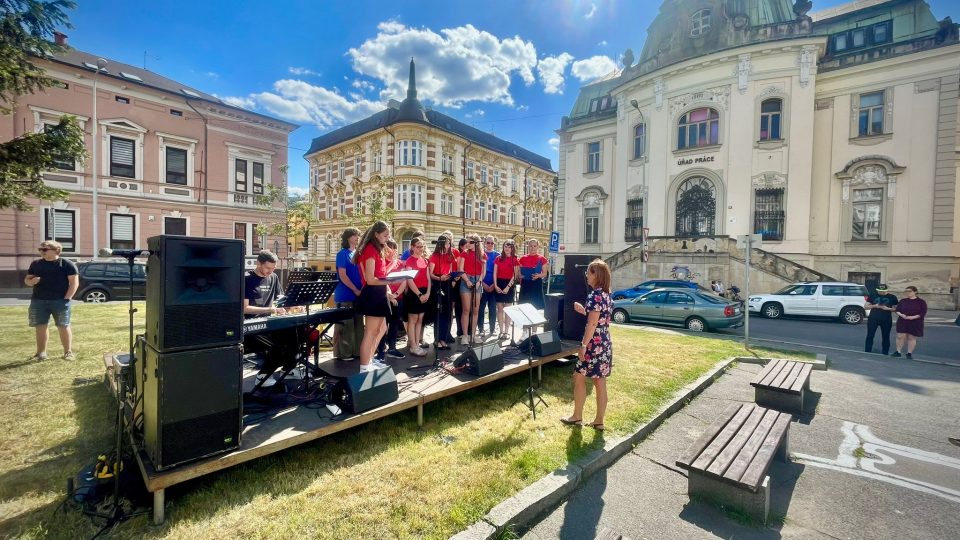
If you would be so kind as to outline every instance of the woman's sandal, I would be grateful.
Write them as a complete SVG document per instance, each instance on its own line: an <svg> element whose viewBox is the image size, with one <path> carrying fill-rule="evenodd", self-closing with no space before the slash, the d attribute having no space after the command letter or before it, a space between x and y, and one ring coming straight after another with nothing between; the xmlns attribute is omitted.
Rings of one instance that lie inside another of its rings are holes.
<svg viewBox="0 0 960 540"><path fill-rule="evenodd" d="M573 426L582 426L582 419L578 419L576 420L569 418L562 417L560 420L563 424Z"/></svg>
<svg viewBox="0 0 960 540"><path fill-rule="evenodd" d="M592 427L597 431L601 431L601 432L605 430L604 424L600 423L589 423L585 425Z"/></svg>

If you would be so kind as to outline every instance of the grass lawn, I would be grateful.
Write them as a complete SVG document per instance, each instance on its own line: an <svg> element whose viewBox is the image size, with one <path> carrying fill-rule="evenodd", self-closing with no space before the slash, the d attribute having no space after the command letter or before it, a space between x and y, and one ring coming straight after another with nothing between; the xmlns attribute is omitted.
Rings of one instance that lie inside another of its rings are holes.
<svg viewBox="0 0 960 540"><path fill-rule="evenodd" d="M526 387L526 374L426 405L424 431L418 431L413 410L167 489L167 523L156 528L143 516L122 525L111 537L215 539L232 538L445 538L476 521L495 505L541 477L603 444L600 434L591 429L569 429L557 420L573 410L569 367L546 366L541 391L550 408L540 408L535 422L524 404L515 401ZM113 404L102 382L104 352L127 350L126 303L74 306L75 363L59 359L59 340L53 332L47 362L29 364L24 361L34 352L34 331L26 325L26 307L0 307L0 461L6 465L0 474L0 537L45 538L79 538L92 536L98 530L77 512L54 512L64 496L66 479L113 446ZM744 353L739 343L617 327L613 329L615 359L606 424L608 439L631 432L682 386L696 379L718 360ZM593 394L589 395L584 419L593 418ZM140 302L137 321L142 329L144 306Z"/></svg>

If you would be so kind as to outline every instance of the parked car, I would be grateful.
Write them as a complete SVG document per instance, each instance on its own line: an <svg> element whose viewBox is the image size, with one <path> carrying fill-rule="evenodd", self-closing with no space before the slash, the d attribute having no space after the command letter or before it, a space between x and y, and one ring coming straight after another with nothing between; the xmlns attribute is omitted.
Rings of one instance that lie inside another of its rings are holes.
<svg viewBox="0 0 960 540"><path fill-rule="evenodd" d="M848 324L861 324L866 314L865 305L869 298L869 293L864 285L841 282L803 282L790 285L772 294L750 295L748 302L748 312L757 312L768 318L776 319L786 315L800 315L838 318Z"/></svg>
<svg viewBox="0 0 960 540"><path fill-rule="evenodd" d="M614 302L612 318L616 323L643 322L685 327L690 330L699 332L721 328L730 328L742 326L744 319L744 313L739 303L730 301L711 293L686 287L682 288L657 289L633 299L627 299Z"/></svg>
<svg viewBox="0 0 960 540"><path fill-rule="evenodd" d="M565 278L565 274L555 274L548 276L549 286L549 293L564 293ZM544 294L547 294L547 281L544 281Z"/></svg>
<svg viewBox="0 0 960 540"><path fill-rule="evenodd" d="M128 300L131 294L129 266L127 262L109 261L94 261L78 263L79 287L74 299L97 303L113 300ZM135 263L133 267L133 285L132 294L134 299L145 299L146 273L145 263Z"/></svg>
<svg viewBox="0 0 960 540"><path fill-rule="evenodd" d="M613 291L611 296L613 300L632 299L644 295L657 288L686 288L708 292L712 292L694 282L682 280L648 280L632 288L624 289Z"/></svg>

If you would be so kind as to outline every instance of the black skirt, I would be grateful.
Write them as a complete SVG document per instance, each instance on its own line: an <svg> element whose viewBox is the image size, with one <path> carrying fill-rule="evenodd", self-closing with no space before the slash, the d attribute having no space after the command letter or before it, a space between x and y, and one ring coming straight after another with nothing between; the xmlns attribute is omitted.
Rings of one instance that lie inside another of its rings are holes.
<svg viewBox="0 0 960 540"><path fill-rule="evenodd" d="M387 285L364 285L359 296L356 301L354 306L356 313L367 316L376 317L386 317L390 316L391 312L387 297Z"/></svg>
<svg viewBox="0 0 960 540"><path fill-rule="evenodd" d="M511 286L508 290L506 286L510 283L511 279L505 279L497 278L497 287L507 292L503 294L495 292L496 296L496 302L506 304L513 303L515 294L515 287Z"/></svg>
<svg viewBox="0 0 960 540"><path fill-rule="evenodd" d="M421 302L419 297L412 291L408 289L404 294L404 306L407 314L421 314L426 312L430 303L429 298L426 303Z"/></svg>
<svg viewBox="0 0 960 540"><path fill-rule="evenodd" d="M531 303L536 309L543 309L544 304L543 295L543 280L522 280L520 286L520 290L518 304Z"/></svg>

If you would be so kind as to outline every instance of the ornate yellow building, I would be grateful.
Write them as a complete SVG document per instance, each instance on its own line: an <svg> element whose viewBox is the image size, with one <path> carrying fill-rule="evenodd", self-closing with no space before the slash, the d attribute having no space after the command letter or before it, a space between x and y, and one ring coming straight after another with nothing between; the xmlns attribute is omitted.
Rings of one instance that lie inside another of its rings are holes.
<svg viewBox="0 0 960 540"><path fill-rule="evenodd" d="M548 159L435 111L425 109L417 98L414 63L411 59L407 98L402 102L391 101L386 109L369 117L314 139L305 157L310 167L312 200L316 203L316 222L310 227L307 257L309 266L320 269L333 268L342 230L360 215L369 215L378 193L384 196L384 204L395 211L391 225L393 237L406 249L415 230L422 229L430 240L435 240L443 230L451 230L456 239L469 232L495 236L499 245L509 237L519 241L538 239L545 252L553 222L552 211L557 178Z"/></svg>

